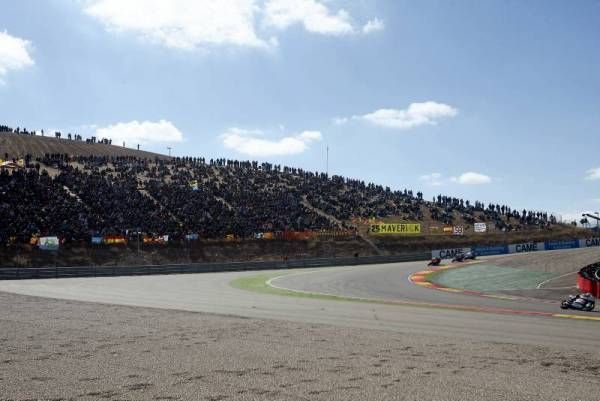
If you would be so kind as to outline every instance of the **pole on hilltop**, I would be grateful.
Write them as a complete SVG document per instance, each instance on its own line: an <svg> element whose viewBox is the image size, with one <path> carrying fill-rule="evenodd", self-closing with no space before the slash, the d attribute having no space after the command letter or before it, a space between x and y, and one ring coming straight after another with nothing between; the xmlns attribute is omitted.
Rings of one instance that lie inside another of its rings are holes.
<svg viewBox="0 0 600 401"><path fill-rule="evenodd" d="M329 166L329 147L327 144L326 151L326 173L327 177L329 176L328 172Z"/></svg>

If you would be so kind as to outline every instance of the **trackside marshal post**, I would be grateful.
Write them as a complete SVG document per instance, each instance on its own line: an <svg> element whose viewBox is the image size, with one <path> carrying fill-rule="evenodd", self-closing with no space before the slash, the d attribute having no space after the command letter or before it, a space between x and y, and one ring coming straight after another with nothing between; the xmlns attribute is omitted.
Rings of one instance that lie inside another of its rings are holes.
<svg viewBox="0 0 600 401"><path fill-rule="evenodd" d="M369 232L372 235L392 234L399 235L417 235L421 234L421 224L415 223L392 223L388 224L371 224Z"/></svg>

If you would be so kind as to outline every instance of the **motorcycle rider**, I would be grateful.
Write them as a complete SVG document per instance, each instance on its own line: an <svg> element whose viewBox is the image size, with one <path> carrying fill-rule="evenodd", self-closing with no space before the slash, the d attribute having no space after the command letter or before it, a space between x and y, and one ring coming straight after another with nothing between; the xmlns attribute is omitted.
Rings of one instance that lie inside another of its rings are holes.
<svg viewBox="0 0 600 401"><path fill-rule="evenodd" d="M584 293L576 296L576 298L573 302L573 304L576 304L581 308L585 307L589 302L595 302L595 299L591 293Z"/></svg>

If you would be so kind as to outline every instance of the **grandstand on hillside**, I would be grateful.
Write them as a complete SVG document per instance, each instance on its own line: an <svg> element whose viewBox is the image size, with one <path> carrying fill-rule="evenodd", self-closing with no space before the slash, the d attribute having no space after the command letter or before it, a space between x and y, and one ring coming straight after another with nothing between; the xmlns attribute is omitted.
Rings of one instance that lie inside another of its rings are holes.
<svg viewBox="0 0 600 401"><path fill-rule="evenodd" d="M0 170L0 219L5 223L0 228L0 244L29 243L35 238L52 235L64 242L86 242L101 236L125 237L142 233L145 238L179 240L194 238L206 239L285 238L308 238L324 232L344 233L348 235L362 234L373 222L418 222L421 235L457 234L456 227L461 227L461 235L475 232L475 227L485 227L485 232L508 232L532 229L547 229L556 224L556 219L547 213L513 209L505 205L487 204L439 195L430 201L423 199L422 193L409 190L396 190L363 181L311 172L298 168L256 162L192 157L176 158L109 145L72 140L2 132L0 136L0 153L14 162L14 166Z"/></svg>

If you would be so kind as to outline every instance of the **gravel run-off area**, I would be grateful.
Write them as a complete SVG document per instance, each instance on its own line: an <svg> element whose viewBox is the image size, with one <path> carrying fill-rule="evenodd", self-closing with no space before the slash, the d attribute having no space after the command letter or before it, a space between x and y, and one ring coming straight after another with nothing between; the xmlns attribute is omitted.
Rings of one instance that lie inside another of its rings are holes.
<svg viewBox="0 0 600 401"><path fill-rule="evenodd" d="M600 400L600 350L571 351L568 344L561 348L476 342L446 336L442 333L407 334L396 332L244 318L189 312L77 302L0 293L0 400L358 400Z"/></svg>

